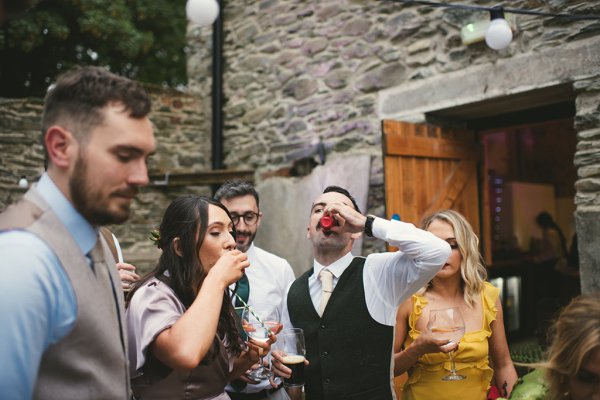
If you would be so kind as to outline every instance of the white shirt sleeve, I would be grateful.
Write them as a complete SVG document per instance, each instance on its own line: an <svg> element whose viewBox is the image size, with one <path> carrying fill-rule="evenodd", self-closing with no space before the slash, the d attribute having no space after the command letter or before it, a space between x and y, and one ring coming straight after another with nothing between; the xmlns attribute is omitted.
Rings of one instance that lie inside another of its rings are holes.
<svg viewBox="0 0 600 400"><path fill-rule="evenodd" d="M389 252L369 255L365 262L363 278L367 306L372 317L380 323L391 326L395 325L397 306L432 279L445 263L450 255L451 250L447 242L426 231L417 228L411 224L399 221L376 218L373 224L373 232L374 236L387 242L391 245L400 248L397 252Z"/></svg>

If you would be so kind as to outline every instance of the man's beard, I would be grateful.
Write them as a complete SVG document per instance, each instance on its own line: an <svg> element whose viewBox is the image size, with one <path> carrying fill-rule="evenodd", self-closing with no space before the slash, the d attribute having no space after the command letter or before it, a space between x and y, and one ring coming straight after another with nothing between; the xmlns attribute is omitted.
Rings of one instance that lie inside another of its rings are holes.
<svg viewBox="0 0 600 400"><path fill-rule="evenodd" d="M236 242L237 249L243 252L247 252L253 241L256 235L256 232L252 234L243 231L242 235L246 233L247 233L244 237L249 239L246 245L241 245ZM240 236L241 231L237 231L235 236Z"/></svg>
<svg viewBox="0 0 600 400"><path fill-rule="evenodd" d="M95 190L87 178L87 171L88 167L87 163L84 159L84 155L80 153L75 165L74 174L69 182L69 186L72 200L74 206L81 215L91 224L95 226L123 223L129 218L130 204L126 204L117 211L111 211L109 207L109 197L103 198L100 190ZM137 192L137 188L129 188L129 193Z"/></svg>

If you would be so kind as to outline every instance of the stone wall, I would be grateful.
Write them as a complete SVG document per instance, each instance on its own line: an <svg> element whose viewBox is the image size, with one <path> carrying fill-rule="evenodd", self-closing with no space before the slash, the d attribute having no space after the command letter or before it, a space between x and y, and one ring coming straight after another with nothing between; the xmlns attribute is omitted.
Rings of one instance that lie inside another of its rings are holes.
<svg viewBox="0 0 600 400"><path fill-rule="evenodd" d="M1 156L0 161L0 210L5 209L7 205L19 199L25 191L17 186L20 177L25 177L31 182L37 179L44 169L44 158L40 134L40 120L43 104L42 99L27 98L25 99L0 99L0 152Z"/></svg>
<svg viewBox="0 0 600 400"><path fill-rule="evenodd" d="M150 86L146 87L152 98L153 108L150 117L154 124L157 141L157 152L149 161L150 174L162 174L176 171L181 172L206 171L210 169L211 145L210 123L204 101L198 97L177 91ZM0 210L4 209L11 203L20 198L25 191L17 186L18 178L25 175L30 182L35 182L43 171L44 156L40 140L40 120L43 104L42 99L0 99L0 151L2 155L0 162ZM125 260L135 264L144 271L154 265L159 252L148 239L148 234L159 222L166 207L173 198L181 194L192 193L207 195L212 195L211 187L197 186L176 187L152 184L143 189L134 202L132 208L132 215L129 221L123 225L111 226L122 246Z"/></svg>
<svg viewBox="0 0 600 400"><path fill-rule="evenodd" d="M225 43L224 47L225 141L226 163L231 166L255 168L259 179L263 174L292 164L295 151L303 150L321 136L332 152L367 152L378 158L381 153L380 139L381 131L375 108L378 91L408 82L463 69L471 65L492 62L520 54L555 46L600 32L600 26L593 22L569 22L530 16L515 16L519 29L512 44L506 50L495 52L482 43L466 46L461 43L459 29L469 21L486 18L488 13L404 5L392 2L323 0L318 2L307 2L299 0L282 0L244 1L224 1ZM190 29L190 56L189 71L190 87L208 96L207 72L210 61L210 29ZM537 9L552 12L591 12L600 5L600 0L569 6L565 1L554 1ZM536 8L532 1L513 1L511 7ZM478 5L497 5L495 1L480 1Z"/></svg>
<svg viewBox="0 0 600 400"><path fill-rule="evenodd" d="M470 22L489 18L488 12L436 8L372 0L323 0L315 3L298 0L224 1L224 30L225 160L229 166L254 168L258 182L273 174L289 169L297 158L321 138L329 152L349 155L359 153L372 155L369 212L384 216L384 193L380 119L376 112L378 95L383 90L433 78L444 81L445 77L471 67L497 64L524 56L532 56L551 49L558 53L566 45L600 35L600 24L596 21L575 21L535 16L514 15L517 28L512 45L501 51L491 50L482 42L466 46L461 43L460 28ZM205 72L210 65L210 28L196 29L190 27L189 87L205 96L209 87ZM558 13L563 12L598 14L600 1L572 2L561 0L538 2L514 0L509 7ZM595 149L593 129L599 126L592 116L599 100L582 88L577 100L577 127ZM586 185L586 198L597 191L594 178L578 182L578 189ZM585 173L597 177L598 160L592 160ZM365 252L381 248L381 243L366 242ZM542 67L559 70L565 65L551 61ZM435 99L441 92L434 90L419 95ZM497 1L483 0L477 5L496 6ZM519 75L510 75L502 79L518 81ZM595 194L592 209L600 207ZM594 261L596 271L600 270L598 262ZM550 87L554 82L542 82ZM578 209L583 205L578 197ZM581 119L587 121L583 129Z"/></svg>
<svg viewBox="0 0 600 400"><path fill-rule="evenodd" d="M576 228L578 235L578 242L580 257L580 265L582 292L600 291L600 75L575 82L574 88L577 93L576 106L575 126L578 132L578 144L574 160L575 164L578 168L578 179L575 186L577 191L575 201L577 206L576 217Z"/></svg>

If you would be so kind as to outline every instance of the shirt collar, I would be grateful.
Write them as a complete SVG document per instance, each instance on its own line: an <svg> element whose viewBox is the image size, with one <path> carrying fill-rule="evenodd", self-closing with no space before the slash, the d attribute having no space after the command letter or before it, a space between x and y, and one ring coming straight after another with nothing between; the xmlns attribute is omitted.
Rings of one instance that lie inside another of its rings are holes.
<svg viewBox="0 0 600 400"><path fill-rule="evenodd" d="M315 260L313 265L314 271L314 276L318 276L322 269L326 268L336 277L334 278L339 278L350 264L354 257L350 251L348 253L328 266L324 266L319 263Z"/></svg>
<svg viewBox="0 0 600 400"><path fill-rule="evenodd" d="M97 230L76 210L72 204L60 190L48 175L45 172L41 177L36 186L37 190L70 233L72 237L84 255L88 254L96 244L97 236Z"/></svg>
<svg viewBox="0 0 600 400"><path fill-rule="evenodd" d="M250 246L246 252L246 254L250 263L251 264L253 263L251 262L255 259L256 253L256 249L254 245L254 243L253 241L250 245Z"/></svg>

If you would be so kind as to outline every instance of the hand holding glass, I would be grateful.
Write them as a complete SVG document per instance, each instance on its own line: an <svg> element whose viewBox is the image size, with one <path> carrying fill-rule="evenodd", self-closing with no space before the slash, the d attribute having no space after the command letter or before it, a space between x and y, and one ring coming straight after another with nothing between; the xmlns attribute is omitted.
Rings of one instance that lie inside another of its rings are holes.
<svg viewBox="0 0 600 400"><path fill-rule="evenodd" d="M265 343L271 334L277 334L281 327L279 311L276 307L269 313L259 317L255 313L251 308L247 307L243 309L242 318L242 326L247 335L255 341ZM248 377L257 381L270 378L273 375L269 369L264 367L264 362L263 357L261 354L259 368L248 373Z"/></svg>
<svg viewBox="0 0 600 400"><path fill-rule="evenodd" d="M440 309L430 311L429 321L427 326L428 330L435 339L444 340L449 340L450 342L458 344L460 340L464 335L465 329L464 321L459 309L455 307ZM450 350L449 355L451 363L451 369L450 373L441 379L445 381L455 381L465 379L467 378L465 376L457 374L456 371L454 356L454 352Z"/></svg>
<svg viewBox="0 0 600 400"><path fill-rule="evenodd" d="M285 329L278 336L277 347L282 355L282 361L285 366L291 370L291 377L284 379L284 386L289 387L296 387L303 386L305 382L304 372L305 358L305 343L303 330L299 328Z"/></svg>

